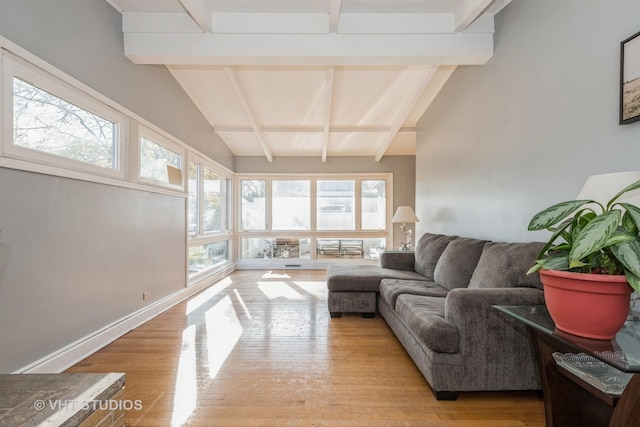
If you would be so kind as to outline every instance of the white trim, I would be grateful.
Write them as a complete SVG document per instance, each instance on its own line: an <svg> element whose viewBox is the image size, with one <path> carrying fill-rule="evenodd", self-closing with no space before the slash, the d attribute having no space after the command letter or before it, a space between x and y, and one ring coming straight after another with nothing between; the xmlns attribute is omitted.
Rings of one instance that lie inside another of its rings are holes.
<svg viewBox="0 0 640 427"><path fill-rule="evenodd" d="M6 157L0 157L0 167L48 175L65 178L96 183L130 189L179 197L186 198L187 194L181 191L173 191L169 189L134 183L104 176L93 175L86 172L77 171L44 164L35 163L31 161Z"/></svg>
<svg viewBox="0 0 640 427"><path fill-rule="evenodd" d="M43 357L36 361L13 372L17 374L24 373L58 373L63 371L89 356L132 330L162 313L200 291L215 284L214 282L221 279L236 269L236 265L232 264L224 269L189 286L185 287L162 299L114 322L66 346Z"/></svg>
<svg viewBox="0 0 640 427"><path fill-rule="evenodd" d="M90 87L5 38L0 36L0 49L1 49L30 64L71 86L77 92L94 99L128 118L130 123L130 127L135 128L135 122L152 130L162 136L176 143L192 154L198 155L227 175L234 175L233 171L212 159L192 146L178 139L154 124L128 109L112 100ZM127 150L126 143L120 147L121 151L126 149L129 153L122 153L122 169L126 172L122 179L126 179L132 182L136 182L136 174L131 172L131 167L137 167L136 159L132 157L132 151L137 151L137 145L132 138L128 145L134 145ZM3 94L13 92L3 87L2 91L3 104L0 109L5 110L7 102L11 102L12 98ZM126 139L135 133L135 129L121 129L121 138ZM11 130L4 129L0 122L0 131L5 133L0 134L4 139L6 132L9 132L9 140L11 140ZM64 176L61 167L59 173L50 169L46 174ZM84 181L92 181L88 175L83 178ZM158 191L148 187L148 191L157 192ZM0 155L5 155L0 146ZM105 183L96 178L95 182ZM36 172L38 170L24 169ZM118 185L118 184L109 183L109 185Z"/></svg>

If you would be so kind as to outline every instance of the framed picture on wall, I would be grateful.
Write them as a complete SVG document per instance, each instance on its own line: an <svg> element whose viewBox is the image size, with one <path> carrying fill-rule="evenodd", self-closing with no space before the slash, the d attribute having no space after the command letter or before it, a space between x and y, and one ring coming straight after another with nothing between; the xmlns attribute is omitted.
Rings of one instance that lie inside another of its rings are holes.
<svg viewBox="0 0 640 427"><path fill-rule="evenodd" d="M620 124L628 124L640 120L640 31L636 34L621 42L621 70L620 93Z"/></svg>

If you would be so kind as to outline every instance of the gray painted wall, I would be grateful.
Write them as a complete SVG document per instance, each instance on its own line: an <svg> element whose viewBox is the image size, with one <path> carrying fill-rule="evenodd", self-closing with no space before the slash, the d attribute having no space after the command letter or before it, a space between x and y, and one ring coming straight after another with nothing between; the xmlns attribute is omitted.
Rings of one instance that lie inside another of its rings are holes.
<svg viewBox="0 0 640 427"><path fill-rule="evenodd" d="M13 372L127 315L184 287L186 278L185 198L176 197L0 168L0 373ZM43 59L228 167L233 168L234 157L164 67L133 65L123 54L121 15L103 0L75 0L55 1L21 0L0 2L0 35ZM141 294L151 290L151 298L143 302Z"/></svg>
<svg viewBox="0 0 640 427"><path fill-rule="evenodd" d="M376 162L372 157L345 156L337 157L327 157L327 162L322 162L321 157L274 157L273 162L268 162L265 157L237 156L235 164L236 173L389 173L393 173L393 212L398 206L407 205L414 207L416 174L416 164L414 156L384 156L380 162ZM405 237L401 230L399 225L395 225L393 234L394 246L399 246L399 242Z"/></svg>
<svg viewBox="0 0 640 427"><path fill-rule="evenodd" d="M423 220L418 225L418 233L438 232L509 241L543 240L549 235L545 232L530 233L525 229L532 215L553 203L575 198L587 177L593 174L640 169L640 123L618 126L620 42L640 30L640 2L633 0L610 1L606 0L515 0L496 16L495 56L484 66L458 68L418 124L416 188L417 215Z"/></svg>
<svg viewBox="0 0 640 427"><path fill-rule="evenodd" d="M0 35L27 50L137 114L179 139L197 149L228 168L233 169L234 156L165 67L157 65L134 65L124 54L121 14L108 4L106 0L67 0L61 1L19 0L21 1L0 1Z"/></svg>
<svg viewBox="0 0 640 427"><path fill-rule="evenodd" d="M185 198L163 195L26 172L0 169L0 372L9 373L19 369L183 287L186 275ZM151 290L151 298L143 302L142 293Z"/></svg>

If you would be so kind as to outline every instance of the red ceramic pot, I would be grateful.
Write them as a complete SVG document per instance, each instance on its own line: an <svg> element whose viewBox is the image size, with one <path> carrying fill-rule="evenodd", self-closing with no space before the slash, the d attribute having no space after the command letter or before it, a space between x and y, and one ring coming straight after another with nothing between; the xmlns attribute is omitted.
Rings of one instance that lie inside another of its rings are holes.
<svg viewBox="0 0 640 427"><path fill-rule="evenodd" d="M630 302L631 289L623 275L586 274L552 270L540 270L540 278L544 286L544 295L547 308L558 329L574 335L595 339L612 339L622 327L628 315Z"/></svg>

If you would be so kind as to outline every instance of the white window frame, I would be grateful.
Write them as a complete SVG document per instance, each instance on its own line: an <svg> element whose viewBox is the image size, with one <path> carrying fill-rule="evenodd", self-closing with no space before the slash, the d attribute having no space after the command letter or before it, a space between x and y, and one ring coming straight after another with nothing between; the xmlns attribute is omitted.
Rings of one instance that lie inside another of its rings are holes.
<svg viewBox="0 0 640 427"><path fill-rule="evenodd" d="M188 223L186 224L187 234L187 251L186 255L187 267L187 284L191 285L214 273L235 263L235 241L234 237L235 197L233 191L229 195L227 185L221 185L222 199L227 204L221 208L222 225L227 227L219 231L202 231L202 221L204 217L204 197L203 174L205 167L211 169L225 180L231 180L231 184L229 189L234 190L236 183L235 175L230 171L226 170L210 160L188 149L184 161L187 166L183 170L183 176L185 180L185 189L187 196L185 221L188 221L188 166L190 161L199 164L198 183L198 223L196 233L188 233ZM208 269L189 275L188 269L189 261L189 248L215 242L228 241L228 260L214 268Z"/></svg>
<svg viewBox="0 0 640 427"><path fill-rule="evenodd" d="M235 245L237 262L240 267L253 268L267 268L274 263L283 261L281 259L255 260L242 259L242 238L274 238L278 237L295 238L311 238L311 248L316 248L316 240L329 238L346 239L352 238L356 239L383 238L390 244L393 240L393 225L391 221L393 213L393 173L361 173L347 174L343 173L325 174L261 174L237 173L235 177L236 211L235 215L237 234ZM272 184L274 180L310 180L311 213L310 230L273 230L271 214L272 210ZM355 230L317 230L317 184L318 180L355 180L355 220L356 226ZM381 230L362 230L362 184L363 180L386 180L386 228ZM242 225L242 201L241 184L242 180L266 180L265 198L266 230L243 230ZM290 260L294 263L307 265L307 262L322 264L321 260L317 259L313 249L310 260L302 259ZM360 259L346 260L330 260L330 262L362 262L367 260Z"/></svg>
<svg viewBox="0 0 640 427"><path fill-rule="evenodd" d="M182 191L186 191L187 179L186 174L188 174L187 167L187 151L183 146L156 132L145 126L140 124L138 128L137 145L137 181L140 183L153 185ZM141 171L142 147L141 143L142 137L173 152L181 156L181 183L178 185L163 181L141 176Z"/></svg>
<svg viewBox="0 0 640 427"><path fill-rule="evenodd" d="M2 117L3 139L1 156L80 172L87 172L92 174L114 178L124 179L126 174L126 163L128 124L128 117L109 106L87 93L76 87L72 83L55 76L41 68L7 51L2 48L2 86L3 100ZM13 140L13 86L14 78L21 79L36 87L115 124L114 169L104 168L78 160L16 145Z"/></svg>

